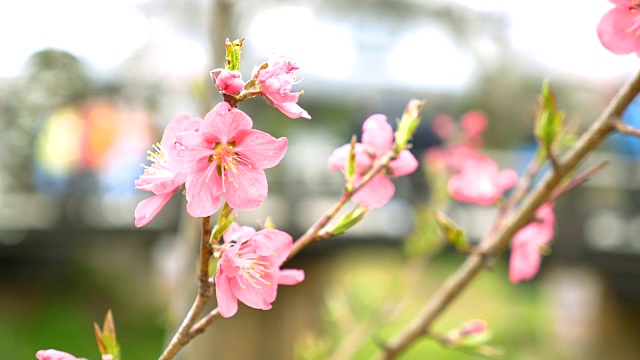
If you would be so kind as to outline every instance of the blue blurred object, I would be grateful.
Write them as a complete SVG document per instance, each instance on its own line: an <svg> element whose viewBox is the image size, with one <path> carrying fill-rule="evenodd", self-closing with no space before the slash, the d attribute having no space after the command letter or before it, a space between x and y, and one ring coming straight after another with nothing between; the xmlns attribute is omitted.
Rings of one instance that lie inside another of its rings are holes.
<svg viewBox="0 0 640 360"><path fill-rule="evenodd" d="M613 134L609 140L609 143L612 144L615 149L622 154L634 157L640 156L640 139L634 136L617 134ZM622 115L622 120L627 124L636 128L640 128L640 94L634 98Z"/></svg>

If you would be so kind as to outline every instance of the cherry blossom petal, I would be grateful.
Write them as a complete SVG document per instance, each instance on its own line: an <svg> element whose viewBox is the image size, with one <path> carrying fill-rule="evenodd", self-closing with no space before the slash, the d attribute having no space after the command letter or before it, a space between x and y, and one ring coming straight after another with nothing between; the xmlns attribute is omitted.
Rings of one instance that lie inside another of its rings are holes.
<svg viewBox="0 0 640 360"><path fill-rule="evenodd" d="M305 274L303 270L293 269L285 269L279 271L278 276L278 281L277 279L278 284L285 285L295 285L301 283L305 278Z"/></svg>
<svg viewBox="0 0 640 360"><path fill-rule="evenodd" d="M362 143L374 152L377 157L381 156L392 148L394 139L394 133L392 127L387 121L387 117L381 114L374 114L365 120L363 126Z"/></svg>
<svg viewBox="0 0 640 360"><path fill-rule="evenodd" d="M532 249L527 246L520 246L518 247L514 247L511 254L509 268L509 274L510 280L514 283L518 283L522 281L531 280L537 273L539 269L541 261L541 256L538 249Z"/></svg>
<svg viewBox="0 0 640 360"><path fill-rule="evenodd" d="M221 143L227 143L234 140L235 134L240 130L252 128L253 122L249 116L236 108L231 107L226 101L219 103L207 114L202 122L199 131L206 133L212 133L219 137Z"/></svg>
<svg viewBox="0 0 640 360"><path fill-rule="evenodd" d="M391 180L384 175L379 174L375 176L357 192L356 192L352 198L353 201L369 209L379 208L383 206L392 198L395 191L395 187Z"/></svg>
<svg viewBox="0 0 640 360"><path fill-rule="evenodd" d="M245 211L253 210L259 206L261 202L266 199L268 191L268 186L266 176L262 169L255 168L251 168L244 166L238 166L238 173L233 178L233 182L229 182L227 178L223 180L225 184L224 191L224 196L229 205L234 209Z"/></svg>
<svg viewBox="0 0 640 360"><path fill-rule="evenodd" d="M240 276L230 280L229 284L234 296L239 300L248 306L256 309L267 310L271 309L272 305L270 303L274 301L277 294L277 279L275 279L273 272L268 274L265 274L260 278L263 282L256 280L255 285L250 284L248 280Z"/></svg>
<svg viewBox="0 0 640 360"><path fill-rule="evenodd" d="M147 225L160 211L169 200L174 192L169 192L169 193L154 195L148 198L143 200L137 205L134 213L135 219L135 227L141 227Z"/></svg>
<svg viewBox="0 0 640 360"><path fill-rule="evenodd" d="M346 144L336 149L335 149L328 159L328 166L330 170L339 170L344 171L345 169L346 163L351 146L350 144ZM371 165L371 159L366 153L366 151L363 144L357 143L355 144L356 162L356 169L363 169Z"/></svg>
<svg viewBox="0 0 640 360"><path fill-rule="evenodd" d="M519 179L518 173L512 169L505 169L500 171L498 175L497 184L498 189L501 193L511 188L516 185Z"/></svg>
<svg viewBox="0 0 640 360"><path fill-rule="evenodd" d="M39 350L35 355L38 360L81 360L70 354L65 352L53 349L46 350Z"/></svg>
<svg viewBox="0 0 640 360"><path fill-rule="evenodd" d="M283 137L277 139L267 133L257 130L250 129L248 130L242 130L237 133L235 151L253 167L264 169L273 167L279 163L286 153L288 143L288 139Z"/></svg>
<svg viewBox="0 0 640 360"><path fill-rule="evenodd" d="M183 132L190 131L194 131L198 129L202 120L197 118L195 118L188 114L179 114L167 125L164 131L163 136L161 141L167 148L171 148L170 144L174 143L178 134Z"/></svg>
<svg viewBox="0 0 640 360"><path fill-rule="evenodd" d="M215 277L216 297L218 306L218 310L221 316L227 318L233 316L237 312L238 308L237 299L234 295L231 289L230 283L230 279L222 274L218 271Z"/></svg>
<svg viewBox="0 0 640 360"><path fill-rule="evenodd" d="M224 243L229 243L233 241L237 242L241 242L249 238L256 233L255 229L249 226L240 226L234 221L227 229L223 235Z"/></svg>
<svg viewBox="0 0 640 360"><path fill-rule="evenodd" d="M616 7L605 14L600 21L597 27L597 33L602 45L614 54L627 54L640 51L640 36L636 36L640 30L639 21L640 23L640 11L631 14L628 8L620 7Z"/></svg>
<svg viewBox="0 0 640 360"><path fill-rule="evenodd" d="M187 212L194 217L203 217L210 216L219 210L221 203L220 196L222 192L222 187L221 180L214 169L211 174L204 172L190 174L187 178L186 185Z"/></svg>
<svg viewBox="0 0 640 360"><path fill-rule="evenodd" d="M269 243L272 253L272 261L278 268L286 260L289 255L291 248L293 244L293 240L291 236L287 233L279 230L273 229L263 229L256 235L256 239L261 237L265 240L261 240Z"/></svg>
<svg viewBox="0 0 640 360"><path fill-rule="evenodd" d="M311 119L311 117L306 110L302 108L295 102L278 102L274 101L274 106L278 109L284 114L290 118L294 119L302 117L307 119Z"/></svg>
<svg viewBox="0 0 640 360"><path fill-rule="evenodd" d="M390 162L389 167L392 171L392 175L398 177L407 175L412 173L416 170L418 166L418 162L414 155L408 150L402 150L398 155L396 159Z"/></svg>

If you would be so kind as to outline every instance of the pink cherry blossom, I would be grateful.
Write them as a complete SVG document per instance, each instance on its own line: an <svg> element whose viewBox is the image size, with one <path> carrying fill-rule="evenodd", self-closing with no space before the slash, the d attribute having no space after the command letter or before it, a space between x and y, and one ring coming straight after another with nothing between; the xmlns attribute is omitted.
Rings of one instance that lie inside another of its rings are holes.
<svg viewBox="0 0 640 360"><path fill-rule="evenodd" d="M487 120L486 116L483 112L479 111L468 111L461 119L460 125L466 139L466 142L471 143L477 144L478 146L482 146L482 135L485 130L487 126Z"/></svg>
<svg viewBox="0 0 640 360"><path fill-rule="evenodd" d="M264 229L257 231L250 227L238 225L234 222L223 236L225 244L221 247L225 250L221 256L215 277L216 295L220 315L224 317L232 317L238 310L238 300L253 308L265 310L271 309L272 303L276 298L278 285L294 285L304 281L304 271L295 269L280 270L280 267L287 258L293 245L293 241L290 235L282 231L271 229Z"/></svg>
<svg viewBox="0 0 640 360"><path fill-rule="evenodd" d="M197 131L183 132L177 135L177 145L181 147L178 153L178 157L184 166L183 170L189 172L186 182L187 213L195 217L204 217L212 215L221 207L221 194L232 208L240 210L254 210L267 197L268 187L264 169L277 165L286 153L288 141L285 137L277 139L266 133L252 129L253 123L249 116L225 102L221 102L214 107L201 122Z"/></svg>
<svg viewBox="0 0 640 360"><path fill-rule="evenodd" d="M283 113L291 118L296 118L303 117L309 119L311 118L308 113L297 104L298 99L301 92L291 92L292 87L297 81L297 76L294 71L299 68L289 59L280 55L273 55L266 64L255 68L253 72L253 76L259 84L265 99L269 104L277 108Z"/></svg>
<svg viewBox="0 0 640 360"><path fill-rule="evenodd" d="M354 186L358 186L363 177L375 162L379 158L392 149L394 141L394 133L385 116L381 114L376 114L371 116L364 122L363 127L362 143L357 143L355 147L356 172L354 180ZM396 176L402 176L410 174L416 170L418 162L409 150L403 150L398 154L397 158L389 163L388 174L381 173L375 176L357 192L353 196L351 200L370 209L382 207L392 198L395 191L395 186L387 175ZM328 159L328 165L331 170L340 170L344 172L351 145L347 144L335 150Z"/></svg>
<svg viewBox="0 0 640 360"><path fill-rule="evenodd" d="M450 178L448 184L449 191L454 199L458 201L474 203L480 205L491 205L502 196L503 192L512 187L518 182L518 174L513 169L508 169L500 171L496 163L490 158L486 156L478 154L473 154L461 160L458 166L460 171Z"/></svg>
<svg viewBox="0 0 640 360"><path fill-rule="evenodd" d="M601 19L597 27L597 33L602 45L614 54L624 54L635 53L640 57L640 1L634 0L609 0L616 6L607 12Z"/></svg>
<svg viewBox="0 0 640 360"><path fill-rule="evenodd" d="M481 155L474 147L464 144L457 144L459 145L443 146L435 146L431 147L425 151L424 156L425 161L429 167L436 169L444 169L455 172L460 170L461 167L468 158Z"/></svg>
<svg viewBox="0 0 640 360"><path fill-rule="evenodd" d="M536 220L519 230L512 239L512 248L509 271L510 280L514 283L519 283L520 281L532 279L537 273L539 269L541 261L541 256L540 251L541 247L549 243L553 237L554 233L555 217L552 203L546 203L539 207L536 212Z"/></svg>
<svg viewBox="0 0 640 360"><path fill-rule="evenodd" d="M187 174L181 170L182 166L177 156L177 149L175 143L176 136L181 132L197 130L201 120L193 118L187 114L177 115L165 128L161 142L154 145L155 152L149 151L149 155L148 159L152 161L152 165L146 166L143 174L135 182L136 188L145 191L152 192L154 195L140 202L136 208L135 213L135 226L140 227L146 225L155 217L168 201L174 193L178 191L186 181Z"/></svg>
<svg viewBox="0 0 640 360"><path fill-rule="evenodd" d="M242 91L245 85L241 77L241 73L238 71L234 71L223 69L215 69L211 71L212 79L220 90L228 94L236 94Z"/></svg>
<svg viewBox="0 0 640 360"><path fill-rule="evenodd" d="M72 355L68 353L52 349L47 350L41 350L37 352L35 356L39 360L81 360Z"/></svg>

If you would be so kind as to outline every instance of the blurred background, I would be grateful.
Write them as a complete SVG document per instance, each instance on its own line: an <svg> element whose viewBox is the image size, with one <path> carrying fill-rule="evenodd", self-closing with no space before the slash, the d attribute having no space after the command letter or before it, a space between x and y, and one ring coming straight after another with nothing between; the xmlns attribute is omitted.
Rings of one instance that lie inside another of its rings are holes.
<svg viewBox="0 0 640 360"><path fill-rule="evenodd" d="M195 296L195 255L199 224L184 215L184 204L176 196L146 228L135 229L132 211L147 194L134 190L133 181L141 174L147 151L174 115L185 112L201 117L220 99L209 77L209 70L224 65L224 38L245 38L242 70L245 81L254 67L276 52L292 57L300 67L300 104L314 119L291 120L258 99L240 105L254 120L256 128L290 139L287 155L278 167L268 171L270 196L257 211L241 214L239 221L249 226L271 214L278 227L298 237L340 195L342 175L327 171L326 157L360 130L363 119L374 113L385 113L393 123L411 97L429 100L412 150L420 160L425 149L438 143L427 122L442 112L457 118L472 109L483 111L490 119L485 144L503 165L522 170L535 145L531 132L539 90L544 78L550 79L570 123L579 132L588 126L638 64L635 56L613 56L600 45L594 28L611 3L543 0L532 3L493 0L295 1L162 0L26 1L0 3L0 262L0 359L32 359L38 349L56 348L90 359L99 359L91 322L100 322L108 309L113 310L125 359L156 359ZM495 271L484 273L435 325L443 334L472 318L485 318L493 335L490 343L502 349L508 359L635 359L640 351L640 170L640 141L615 135L592 157L612 159L607 169L557 203L558 226L551 253L536 280L515 286L507 280L507 255L497 262ZM396 198L385 207L374 211L352 233L309 247L286 266L306 270L306 282L294 287L282 287L273 310L265 312L242 307L236 317L216 322L183 353L183 359L368 359L378 352L377 342L383 342L407 324L443 280L463 261L463 256L442 245L425 215L425 205L431 197L423 169L410 177L397 179ZM477 241L492 222L492 210L453 203L447 210ZM479 356L447 349L425 338L403 356L407 359L473 359ZM640 102L632 104L624 119L640 126Z"/></svg>

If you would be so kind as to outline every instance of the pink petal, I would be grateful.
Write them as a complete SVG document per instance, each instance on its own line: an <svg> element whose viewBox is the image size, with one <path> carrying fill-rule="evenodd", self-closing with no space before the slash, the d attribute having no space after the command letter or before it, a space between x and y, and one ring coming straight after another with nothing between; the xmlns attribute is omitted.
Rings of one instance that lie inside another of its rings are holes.
<svg viewBox="0 0 640 360"><path fill-rule="evenodd" d="M230 279L222 274L221 274L220 269L216 274L215 278L216 296L218 307L219 312L221 316L227 318L233 316L237 312L238 308L237 299L234 295L232 291L229 283Z"/></svg>
<svg viewBox="0 0 640 360"><path fill-rule="evenodd" d="M436 115L431 122L431 129L439 138L443 139L447 139L453 135L456 130L456 126L452 117L448 115L444 114Z"/></svg>
<svg viewBox="0 0 640 360"><path fill-rule="evenodd" d="M148 198L141 201L137 206L134 213L135 219L135 227L141 227L149 223L160 211L169 200L174 192L170 192L164 194L154 195Z"/></svg>
<svg viewBox="0 0 640 360"><path fill-rule="evenodd" d="M173 167L178 171L185 172L191 172L204 171L209 165L209 157L214 151L215 144L221 141L215 134L196 132L183 132L178 135L176 140L178 145L181 149L176 152L176 156L171 159Z"/></svg>
<svg viewBox="0 0 640 360"><path fill-rule="evenodd" d="M240 226L234 221L228 228L223 235L224 243L226 244L232 242L230 241L241 242L249 238L256 233L255 229L249 226Z"/></svg>
<svg viewBox="0 0 640 360"><path fill-rule="evenodd" d="M35 355L38 360L79 360L76 357L68 353L52 349L47 350L39 350Z"/></svg>
<svg viewBox="0 0 640 360"><path fill-rule="evenodd" d="M278 274L278 284L287 285L295 285L301 283L305 278L305 274L303 270L293 269L286 269L284 270L280 270Z"/></svg>
<svg viewBox="0 0 640 360"><path fill-rule="evenodd" d="M282 103L274 101L274 106L278 109L284 114L290 118L294 119L302 117L304 118L311 119L311 117L306 110L302 108L295 102L282 102Z"/></svg>
<svg viewBox="0 0 640 360"><path fill-rule="evenodd" d="M256 309L267 310L271 309L271 302L275 300L277 293L277 282L273 273L266 273L260 277L264 282L256 279L255 286L251 285L248 280L241 277L237 277L228 282L235 297L243 303L248 306Z"/></svg>
<svg viewBox="0 0 640 360"><path fill-rule="evenodd" d="M602 18L597 26L597 34L603 46L615 54L627 54L640 51L640 36L637 35L640 29L637 25L640 20L640 10L632 14L627 8L617 7L607 12Z"/></svg>
<svg viewBox="0 0 640 360"><path fill-rule="evenodd" d="M199 129L202 132L214 134L219 138L221 143L227 143L234 140L235 134L240 130L252 128L253 122L249 116L236 108L231 107L227 102L221 102L216 105L205 117Z"/></svg>
<svg viewBox="0 0 640 360"><path fill-rule="evenodd" d="M288 258L290 252L293 245L293 240L291 236L287 233L279 230L273 229L264 229L259 231L257 235L264 237L265 241L268 241L271 246L273 252L272 257L272 261L277 268Z"/></svg>
<svg viewBox="0 0 640 360"><path fill-rule="evenodd" d="M482 135L487 125L487 119L484 113L480 111L470 111L463 116L461 120L461 127L466 136L470 138L476 138Z"/></svg>
<svg viewBox="0 0 640 360"><path fill-rule="evenodd" d="M381 114L374 114L365 120L363 127L362 143L366 146L373 150L378 158L391 149L394 139L394 135L392 127L387 121L387 117Z"/></svg>
<svg viewBox="0 0 640 360"><path fill-rule="evenodd" d="M519 177L516 171L509 169L501 170L498 175L497 186L501 193L511 188L517 184Z"/></svg>
<svg viewBox="0 0 640 360"><path fill-rule="evenodd" d="M412 173L416 170L418 166L418 162L414 155L408 150L402 150L398 155L396 159L390 162L389 166L392 171L393 176L397 177L407 175Z"/></svg>
<svg viewBox="0 0 640 360"><path fill-rule="evenodd" d="M334 150L332 154L328 157L328 166L330 170L339 170L344 171L345 169L346 163L350 149L350 144L346 144ZM367 167L371 164L371 159L366 153L366 151L363 145L357 142L355 146L356 160L356 169L363 169Z"/></svg>
<svg viewBox="0 0 640 360"><path fill-rule="evenodd" d="M277 139L270 135L261 131L251 129L249 130L243 130L238 132L236 138L237 143L235 150L243 159L247 160L252 167L264 169L273 167L279 163L286 153L288 143L288 139L283 137Z"/></svg>
<svg viewBox="0 0 640 360"><path fill-rule="evenodd" d="M259 206L261 202L266 199L268 191L267 179L263 170L255 168L249 168L245 166L238 166L238 172L233 177L233 182L228 181L225 177L224 181L225 185L224 192L224 196L229 205L234 209L245 211L253 210Z"/></svg>
<svg viewBox="0 0 640 360"><path fill-rule="evenodd" d="M205 172L190 174L187 178L186 185L187 211L192 217L203 217L210 216L219 210L221 203L220 197L222 190L221 179L213 169L213 173L209 175Z"/></svg>
<svg viewBox="0 0 640 360"><path fill-rule="evenodd" d="M538 250L525 246L513 247L510 259L509 274L510 280L514 283L518 283L521 281L533 279L539 270L541 259Z"/></svg>
<svg viewBox="0 0 640 360"><path fill-rule="evenodd" d="M164 131L161 143L171 149L171 145L175 140L177 135L182 132L190 131L194 131L198 129L202 120L197 118L193 118L190 114L180 114L175 117L166 127Z"/></svg>
<svg viewBox="0 0 640 360"><path fill-rule="evenodd" d="M352 197L352 201L362 205L369 209L379 208L383 206L392 198L395 191L395 185L385 175L379 174L374 177Z"/></svg>

